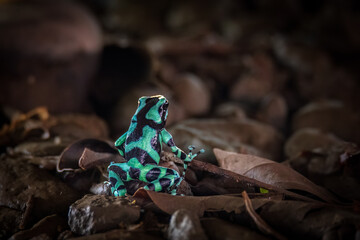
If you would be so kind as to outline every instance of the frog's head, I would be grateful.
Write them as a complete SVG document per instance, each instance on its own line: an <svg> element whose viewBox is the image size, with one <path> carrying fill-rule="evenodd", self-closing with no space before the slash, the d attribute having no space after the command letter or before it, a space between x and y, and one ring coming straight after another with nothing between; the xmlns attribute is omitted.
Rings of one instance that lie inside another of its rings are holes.
<svg viewBox="0 0 360 240"><path fill-rule="evenodd" d="M168 114L168 108L169 104L167 99L164 96L160 95L157 95L153 96L144 96L140 98L138 104L138 108L135 114L138 122L140 119L145 117L145 119L151 120L159 124L161 124L165 125Z"/></svg>

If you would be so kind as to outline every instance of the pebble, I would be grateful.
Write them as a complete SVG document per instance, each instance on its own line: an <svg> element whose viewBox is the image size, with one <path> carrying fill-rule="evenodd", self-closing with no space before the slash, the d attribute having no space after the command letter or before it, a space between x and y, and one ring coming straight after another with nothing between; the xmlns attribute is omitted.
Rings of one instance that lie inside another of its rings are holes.
<svg viewBox="0 0 360 240"><path fill-rule="evenodd" d="M206 84L197 76L193 74L188 73L180 76L175 83L173 87L174 92L179 102L188 114L193 116L197 115L201 115L206 113L210 110L211 99L210 92Z"/></svg>
<svg viewBox="0 0 360 240"><path fill-rule="evenodd" d="M0 102L25 111L38 106L46 105L52 112L83 111L86 107L86 99L89 82L94 73L98 57L102 47L102 41L101 30L94 17L82 7L76 4L68 2L51 2L41 0L36 2L18 1L12 1L7 4L0 4L0 26L0 61L2 65L0 69L0 76L2 83L0 90Z"/></svg>
<svg viewBox="0 0 360 240"><path fill-rule="evenodd" d="M129 224L134 223L140 219L140 207L133 205L131 205L129 201L123 198L101 195L86 195L74 203L70 206L68 214L68 223L72 231L81 235L88 235L112 229L118 228L120 224Z"/></svg>
<svg viewBox="0 0 360 240"><path fill-rule="evenodd" d="M332 133L338 137L347 141L358 143L360 142L360 132L359 128L353 127L358 125L360 121L360 115L358 112L339 101L333 100L323 100L321 101L311 102L300 109L295 115L292 122L292 127L294 131L303 128L316 128L322 131Z"/></svg>
<svg viewBox="0 0 360 240"><path fill-rule="evenodd" d="M180 209L172 214L167 234L169 240L188 240L193 239L204 240L208 239L203 230L201 226L200 220L198 216L188 210L184 209Z"/></svg>
<svg viewBox="0 0 360 240"><path fill-rule="evenodd" d="M283 136L274 128L268 124L264 124L260 122L248 119L194 119L184 121L171 127L170 131L174 138L175 142L181 149L186 150L190 144L198 148L205 148L205 153L199 155L197 159L217 164L212 149L216 147L224 149L228 151L239 152L251 154L270 159L275 161L279 161L281 155L282 149Z"/></svg>

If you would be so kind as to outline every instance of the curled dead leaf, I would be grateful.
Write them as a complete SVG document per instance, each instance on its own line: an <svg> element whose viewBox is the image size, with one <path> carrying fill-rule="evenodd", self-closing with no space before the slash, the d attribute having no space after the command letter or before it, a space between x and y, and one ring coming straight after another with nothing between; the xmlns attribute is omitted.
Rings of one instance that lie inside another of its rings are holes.
<svg viewBox="0 0 360 240"><path fill-rule="evenodd" d="M257 180L277 187L292 191L303 193L306 195L314 196L327 202L332 203L339 202L336 198L326 190L315 184L294 170L286 166L276 162L266 159L251 155L241 154L221 150L215 148L214 152L218 160L220 167Z"/></svg>
<svg viewBox="0 0 360 240"><path fill-rule="evenodd" d="M109 164L112 162L121 162L121 158L119 154L115 153L103 152L96 152L91 150L87 148L85 148L78 162L80 168L85 169L83 170L89 169L95 166L103 164Z"/></svg>
<svg viewBox="0 0 360 240"><path fill-rule="evenodd" d="M67 170L74 170L79 168L79 161L83 154L85 149L91 150L92 152L86 152L82 159L81 163L83 168L89 167L92 161L98 160L99 154L93 158L89 157L93 152L94 157L94 152L99 153L107 154L111 154L106 156L118 155L117 151L113 148L106 142L101 140L88 138L90 139L83 139L76 142L67 147L62 153L58 162L57 167L57 171L60 172Z"/></svg>
<svg viewBox="0 0 360 240"><path fill-rule="evenodd" d="M314 202L319 201L312 198L295 193L279 187L268 184L246 176L241 175L231 171L221 168L209 163L193 160L188 168L186 176L186 181L190 183L194 195L201 196L225 194L241 194L241 192L246 191L250 194L257 194L265 198L270 199L274 198L279 199L288 199ZM261 189L266 189L266 193L261 193Z"/></svg>

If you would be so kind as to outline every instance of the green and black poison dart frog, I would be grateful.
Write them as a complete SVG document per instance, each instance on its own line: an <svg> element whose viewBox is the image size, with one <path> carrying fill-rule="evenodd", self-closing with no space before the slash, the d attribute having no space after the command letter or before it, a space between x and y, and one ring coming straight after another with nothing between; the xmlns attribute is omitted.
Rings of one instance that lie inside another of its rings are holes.
<svg viewBox="0 0 360 240"><path fill-rule="evenodd" d="M139 180L148 183L143 189L164 192L169 192L173 195L176 195L176 190L183 178L175 170L159 166L160 156L162 149L162 143L167 144L175 155L184 161L184 170L183 175L184 177L188 162L205 150L201 149L196 155L192 153L193 146L189 147L190 151L189 154L184 153L181 149L176 146L170 133L165 129L165 125L168 114L168 107L169 103L165 97L160 95L148 97L141 97L138 102L138 107L133 117L132 117L130 126L127 132L122 135L115 143L115 146L126 161L125 163L111 163L108 168L111 191L114 196L124 196L127 192L124 182L128 182L134 180Z"/></svg>

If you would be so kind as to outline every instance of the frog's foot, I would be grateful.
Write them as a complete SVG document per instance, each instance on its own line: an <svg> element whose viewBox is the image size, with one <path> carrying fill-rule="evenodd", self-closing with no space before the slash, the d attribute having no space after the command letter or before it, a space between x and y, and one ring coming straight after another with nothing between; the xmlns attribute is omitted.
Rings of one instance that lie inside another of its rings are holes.
<svg viewBox="0 0 360 240"><path fill-rule="evenodd" d="M112 191L112 192L115 197L125 197L126 193L126 189L119 189L121 190L116 190Z"/></svg>
<svg viewBox="0 0 360 240"><path fill-rule="evenodd" d="M175 196L176 194L177 196L176 191L177 193L177 188L174 188L174 189L170 191L170 194Z"/></svg>
<svg viewBox="0 0 360 240"><path fill-rule="evenodd" d="M178 183L172 188L167 191L172 195L181 196L192 195L191 189L189 185L185 182L183 177L181 177Z"/></svg>
<svg viewBox="0 0 360 240"><path fill-rule="evenodd" d="M173 195L175 194L176 196L176 190L182 179L178 174L174 175L167 175L157 180L153 181L145 186L144 187L145 190L149 190L159 192L169 192Z"/></svg>
<svg viewBox="0 0 360 240"><path fill-rule="evenodd" d="M126 185L122 185L115 187L111 187L111 191L113 195L113 196L118 197L123 197L125 196L127 192L125 186Z"/></svg>
<svg viewBox="0 0 360 240"><path fill-rule="evenodd" d="M125 195L127 191L122 178L121 176L122 174L123 178L127 177L127 174L125 170L127 170L128 166L124 164L127 164L125 163L117 163L115 164L111 163L108 169L109 175L109 180L111 188L111 191L114 196L125 196Z"/></svg>
<svg viewBox="0 0 360 240"><path fill-rule="evenodd" d="M178 187L180 183L183 179L181 176L181 179L176 186L174 186L168 190L169 193L174 196L178 195L177 192Z"/></svg>
<svg viewBox="0 0 360 240"><path fill-rule="evenodd" d="M193 154L192 151L196 148L192 145L188 146L189 152L187 156L187 159L184 160L184 167L183 165L184 169L182 175L184 178L187 169L187 165L197 156L200 154L205 152L205 150L204 149L200 149L197 153Z"/></svg>
<svg viewBox="0 0 360 240"><path fill-rule="evenodd" d="M204 149L200 149L197 153L193 154L192 151L196 148L192 145L191 145L188 147L189 151L188 155L187 155L190 160L190 161L187 162L189 162L195 158L196 156L200 155L200 154L205 152L205 151Z"/></svg>

